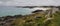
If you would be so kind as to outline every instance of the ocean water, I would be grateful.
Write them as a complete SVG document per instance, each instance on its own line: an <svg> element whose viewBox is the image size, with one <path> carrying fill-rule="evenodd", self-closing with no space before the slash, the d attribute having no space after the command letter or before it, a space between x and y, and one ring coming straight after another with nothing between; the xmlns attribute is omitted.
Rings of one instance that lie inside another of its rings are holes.
<svg viewBox="0 0 60 26"><path fill-rule="evenodd" d="M30 13L34 10L33 9L25 8L18 8L10 6L0 6L0 17L9 15L14 16L12 15L16 15L23 14L21 15L32 14Z"/></svg>

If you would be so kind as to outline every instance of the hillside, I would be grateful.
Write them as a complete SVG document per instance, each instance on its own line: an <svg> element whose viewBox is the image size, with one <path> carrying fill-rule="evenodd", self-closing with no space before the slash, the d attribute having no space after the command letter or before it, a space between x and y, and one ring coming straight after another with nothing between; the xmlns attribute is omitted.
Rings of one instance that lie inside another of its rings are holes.
<svg viewBox="0 0 60 26"><path fill-rule="evenodd" d="M54 15L53 13L54 17L53 18L55 19L50 20L46 20L48 21L44 22L47 18L45 17L46 13L37 13L26 15L21 15L9 16L2 17L2 19L0 19L0 26L60 26L59 23L60 25L60 12L56 12ZM1 17L0 16L0 18L1 18Z"/></svg>
<svg viewBox="0 0 60 26"><path fill-rule="evenodd" d="M52 15L54 15L54 19L50 20L49 20L44 23L44 21L46 18L45 19L45 14L39 14L38 12L38 14L26 15L24 17L20 18L18 18L14 21L13 22L14 24L12 25L17 26L60 26L59 23L60 25L60 19L59 21L60 17L59 19L60 15L60 12L56 12L56 13Z"/></svg>

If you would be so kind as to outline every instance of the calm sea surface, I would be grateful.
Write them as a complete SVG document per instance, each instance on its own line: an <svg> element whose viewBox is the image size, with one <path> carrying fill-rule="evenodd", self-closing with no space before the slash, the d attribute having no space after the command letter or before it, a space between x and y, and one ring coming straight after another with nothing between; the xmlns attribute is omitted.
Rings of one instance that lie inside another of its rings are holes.
<svg viewBox="0 0 60 26"><path fill-rule="evenodd" d="M19 8L8 6L10 7L5 6L1 7L3 6L0 6L0 17L3 16L11 15L11 16L20 14L24 15L28 14L32 14L30 13L34 10L33 9L25 8Z"/></svg>

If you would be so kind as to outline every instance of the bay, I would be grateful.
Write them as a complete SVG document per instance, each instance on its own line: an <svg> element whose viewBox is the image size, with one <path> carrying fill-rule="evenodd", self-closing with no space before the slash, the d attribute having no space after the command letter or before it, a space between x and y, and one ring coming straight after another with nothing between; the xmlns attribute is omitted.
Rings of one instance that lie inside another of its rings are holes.
<svg viewBox="0 0 60 26"><path fill-rule="evenodd" d="M22 14L22 15L31 14L31 13L33 10L34 9L24 8L18 8L11 6L0 6L0 17L3 16L11 15L12 16Z"/></svg>

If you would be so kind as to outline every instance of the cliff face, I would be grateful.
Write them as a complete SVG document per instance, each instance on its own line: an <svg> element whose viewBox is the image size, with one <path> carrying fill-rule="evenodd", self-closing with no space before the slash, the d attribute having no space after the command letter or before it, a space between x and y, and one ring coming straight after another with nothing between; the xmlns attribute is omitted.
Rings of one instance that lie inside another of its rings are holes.
<svg viewBox="0 0 60 26"><path fill-rule="evenodd" d="M11 16L8 16L4 17L0 17L1 18L0 25L1 26L10 26L12 21L16 19L15 17Z"/></svg>

